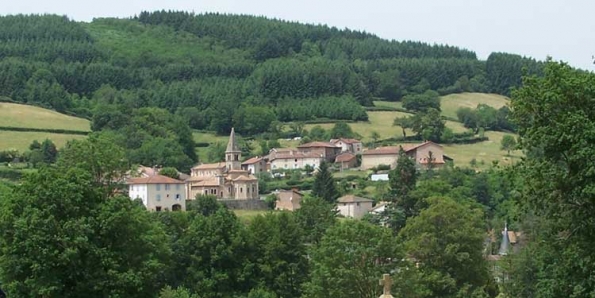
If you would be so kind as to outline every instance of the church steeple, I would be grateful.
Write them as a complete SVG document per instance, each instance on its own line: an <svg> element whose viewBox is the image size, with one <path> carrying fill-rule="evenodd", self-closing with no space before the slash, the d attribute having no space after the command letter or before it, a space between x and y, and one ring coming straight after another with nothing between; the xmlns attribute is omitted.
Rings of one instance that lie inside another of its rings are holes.
<svg viewBox="0 0 595 298"><path fill-rule="evenodd" d="M241 170L241 164L240 159L241 155L241 151L235 137L235 131L233 127L230 134L228 145L226 149L226 166L228 170Z"/></svg>

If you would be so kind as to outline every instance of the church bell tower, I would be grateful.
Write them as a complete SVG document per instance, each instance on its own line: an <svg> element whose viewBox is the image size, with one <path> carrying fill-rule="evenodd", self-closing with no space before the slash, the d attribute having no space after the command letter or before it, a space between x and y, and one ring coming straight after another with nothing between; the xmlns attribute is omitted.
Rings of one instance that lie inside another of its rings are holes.
<svg viewBox="0 0 595 298"><path fill-rule="evenodd" d="M230 135L228 144L226 149L225 158L227 170L241 170L241 160L240 162L241 155L241 151L236 141L234 128L232 128Z"/></svg>

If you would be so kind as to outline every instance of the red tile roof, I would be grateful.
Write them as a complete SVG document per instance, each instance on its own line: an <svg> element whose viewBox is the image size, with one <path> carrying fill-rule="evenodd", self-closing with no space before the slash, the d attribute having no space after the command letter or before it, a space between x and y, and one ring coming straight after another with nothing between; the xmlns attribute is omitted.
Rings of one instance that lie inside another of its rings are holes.
<svg viewBox="0 0 595 298"><path fill-rule="evenodd" d="M346 203L365 202L372 202L374 201L366 198L359 197L352 195L347 195L340 197L337 201L341 203Z"/></svg>
<svg viewBox="0 0 595 298"><path fill-rule="evenodd" d="M357 157L354 154L350 153L344 153L339 155L338 155L335 160L335 162L348 162L352 160Z"/></svg>
<svg viewBox="0 0 595 298"><path fill-rule="evenodd" d="M262 157L261 157L255 156L257 157L253 157L243 162L242 165L245 165L257 163L261 161L262 159Z"/></svg>
<svg viewBox="0 0 595 298"><path fill-rule="evenodd" d="M127 184L184 184L184 182L176 179L161 175L152 175L154 176L135 178L131 178L126 181Z"/></svg>
<svg viewBox="0 0 595 298"><path fill-rule="evenodd" d="M332 138L331 143L336 143L340 141L345 142L343 143L350 144L361 143L361 141L356 139L338 138L340 139L333 139Z"/></svg>
<svg viewBox="0 0 595 298"><path fill-rule="evenodd" d="M317 147L334 148L340 148L340 147L336 145L329 142L311 142L309 143L303 144L297 147L300 148L313 148Z"/></svg>

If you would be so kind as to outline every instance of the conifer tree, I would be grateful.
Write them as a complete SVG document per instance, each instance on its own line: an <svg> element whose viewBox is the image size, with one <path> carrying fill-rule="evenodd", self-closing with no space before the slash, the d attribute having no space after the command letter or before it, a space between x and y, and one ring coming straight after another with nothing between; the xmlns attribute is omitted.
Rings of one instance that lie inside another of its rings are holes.
<svg viewBox="0 0 595 298"><path fill-rule="evenodd" d="M414 160L407 156L404 150L400 148L399 155L395 169L389 173L389 184L391 189L392 199L396 206L402 208L407 218L415 214L415 203L409 194L415 187L418 176Z"/></svg>
<svg viewBox="0 0 595 298"><path fill-rule="evenodd" d="M313 195L321 198L330 203L334 203L339 196L339 194L336 188L334 180L332 174L329 169L326 161L323 161L320 165L318 170L315 176L315 180L313 185L312 192Z"/></svg>

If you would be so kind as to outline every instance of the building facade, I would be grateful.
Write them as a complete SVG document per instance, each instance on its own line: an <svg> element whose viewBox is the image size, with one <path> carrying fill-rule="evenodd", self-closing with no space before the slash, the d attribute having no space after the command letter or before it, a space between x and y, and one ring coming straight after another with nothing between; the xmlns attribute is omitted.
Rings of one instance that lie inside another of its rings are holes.
<svg viewBox="0 0 595 298"><path fill-rule="evenodd" d="M309 143L303 144L297 147L298 151L299 151L305 154L315 154L320 156L329 162L334 162L336 156L340 154L342 149L340 146L333 144L329 142L313 142Z"/></svg>
<svg viewBox="0 0 595 298"><path fill-rule="evenodd" d="M370 169L382 165L386 165L395 168L398 159L398 155L401 148L405 151L406 155L410 157L415 161L416 165L419 169L426 169L430 167L440 167L444 165L446 159L449 159L444 153L442 146L430 141L419 144L406 144L398 146L381 147L374 149L367 150L362 153L362 160L361 169Z"/></svg>
<svg viewBox="0 0 595 298"><path fill-rule="evenodd" d="M244 200L259 199L258 179L248 170L242 168L241 157L241 151L235 137L235 130L232 128L225 155L225 162L198 165L192 168L191 177L186 180L187 198L194 199L199 195L213 195L221 199L229 199Z"/></svg>
<svg viewBox="0 0 595 298"><path fill-rule="evenodd" d="M359 197L352 195L346 195L337 199L337 208L340 214L346 217L356 218L357 219L361 218L372 209L373 200L368 199Z"/></svg>
<svg viewBox="0 0 595 298"><path fill-rule="evenodd" d="M186 195L185 182L168 177L159 175L153 175L153 176L133 178L127 179L129 197L132 199L138 199L142 200L143 204L148 210L155 211L182 211L186 210Z"/></svg>
<svg viewBox="0 0 595 298"><path fill-rule="evenodd" d="M330 143L341 147L342 152L348 152L357 155L357 154L361 154L363 151L363 145L361 141L356 139L347 139L341 138L339 139L332 139L331 138Z"/></svg>
<svg viewBox="0 0 595 298"><path fill-rule="evenodd" d="M303 195L296 190L281 190L275 194L277 198L276 204L275 206L275 210L283 210L294 211L300 208Z"/></svg>

